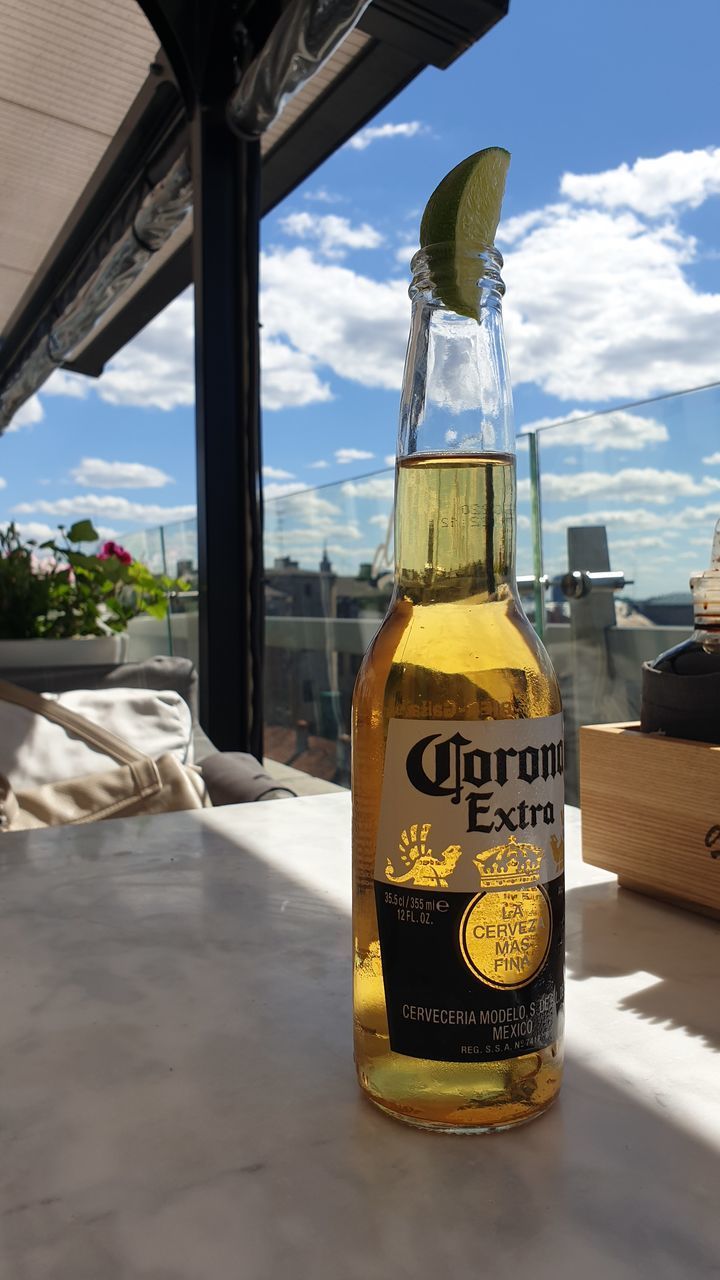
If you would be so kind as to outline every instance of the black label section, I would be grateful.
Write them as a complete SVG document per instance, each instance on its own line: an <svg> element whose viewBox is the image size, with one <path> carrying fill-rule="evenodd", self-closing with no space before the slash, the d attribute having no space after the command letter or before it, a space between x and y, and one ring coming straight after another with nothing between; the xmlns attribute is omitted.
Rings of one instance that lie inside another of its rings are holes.
<svg viewBox="0 0 720 1280"><path fill-rule="evenodd" d="M523 984L522 970L513 973L512 965L522 965L523 936L515 937L521 927L508 918L507 924L484 926L480 899L491 895L397 888L376 880L375 891L391 1050L404 1055L445 1062L495 1061L543 1049L558 1039L558 1016L563 1004L564 942L564 884L562 874L543 888L548 906L550 934L546 955L535 973ZM497 987L477 976L471 967L472 955L468 956L468 932L479 931L479 937L491 932L492 970Z"/></svg>

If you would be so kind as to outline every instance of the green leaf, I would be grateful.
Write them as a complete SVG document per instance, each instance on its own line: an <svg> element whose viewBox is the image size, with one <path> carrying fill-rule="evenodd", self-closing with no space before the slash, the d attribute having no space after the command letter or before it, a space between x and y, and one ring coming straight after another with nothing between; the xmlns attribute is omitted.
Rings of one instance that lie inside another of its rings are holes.
<svg viewBox="0 0 720 1280"><path fill-rule="evenodd" d="M95 557L87 555L86 553L78 551L71 551L62 552L66 557L69 564L75 569L81 569L94 570L95 566Z"/></svg>
<svg viewBox="0 0 720 1280"><path fill-rule="evenodd" d="M72 525L67 534L68 540L74 543L91 542L98 541L99 536L93 525L91 520L85 519L76 522Z"/></svg>
<svg viewBox="0 0 720 1280"><path fill-rule="evenodd" d="M144 612L157 619L163 619L167 613L167 605L164 600L153 604L145 604Z"/></svg>

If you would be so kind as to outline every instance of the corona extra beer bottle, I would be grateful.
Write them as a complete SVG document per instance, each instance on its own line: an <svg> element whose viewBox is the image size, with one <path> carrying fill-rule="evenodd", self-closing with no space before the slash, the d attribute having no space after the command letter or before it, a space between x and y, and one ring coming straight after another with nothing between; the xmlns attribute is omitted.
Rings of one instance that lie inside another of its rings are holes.
<svg viewBox="0 0 720 1280"><path fill-rule="evenodd" d="M515 579L516 489L512 405L502 327L502 258L493 246L467 239L425 244L413 259L412 320L403 382L396 469L394 592L388 612L358 673L353 705L354 1034L356 1064L361 1088L381 1109L413 1125L445 1131L474 1132L502 1128L530 1119L548 1108L561 1081L564 932L562 715L558 686L549 659L520 605Z"/></svg>

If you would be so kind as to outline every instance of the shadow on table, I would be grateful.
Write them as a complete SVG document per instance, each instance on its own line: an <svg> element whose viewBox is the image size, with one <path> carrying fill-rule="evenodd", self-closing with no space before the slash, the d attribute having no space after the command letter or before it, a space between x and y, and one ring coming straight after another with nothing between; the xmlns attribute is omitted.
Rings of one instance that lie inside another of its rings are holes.
<svg viewBox="0 0 720 1280"><path fill-rule="evenodd" d="M717 973L720 944L720 924L621 888L613 881L573 888L567 892L567 963L569 976L581 981L591 977L614 978L642 971L656 976L657 983L618 1000L618 1006L652 1022L682 1028L704 1040L709 1047L720 1048L720 1001L708 998L708 978Z"/></svg>
<svg viewBox="0 0 720 1280"><path fill-rule="evenodd" d="M710 1277L717 1262L717 1215L714 1207L718 1149L667 1111L655 1073L666 1065L648 1063L643 1093L626 1084L620 1048L617 1076L569 1057L565 1087L557 1106L536 1123L504 1134L476 1140L411 1131L379 1113L358 1095L351 1063L350 1024L350 931L347 913L327 902L318 865L318 890L254 860L247 874L256 887L253 931L265 939L269 963L250 966L234 1032L246 1036L242 1055L263 1063L263 1090L276 1101L265 1132L254 1136L251 1156L267 1166L280 1236L292 1241L293 1263L299 1275L332 1274L331 1258L343 1257L342 1274L349 1280L392 1274L405 1280L433 1280L438 1274L479 1275L509 1280L530 1272L539 1280L565 1280L579 1273L587 1280L677 1280L678 1276ZM602 939L606 925L619 936L628 933L632 945L620 949L613 940L614 973L652 967L639 942L641 927L672 929L675 914L649 903L578 891L571 900L571 914L589 918L587 947L572 950L571 965L585 976L609 966ZM682 1012L662 944L652 954ZM283 1253L269 1242L258 1276L278 1267ZM697 930L710 947L704 921L682 921L689 936ZM697 1023L700 1013L684 995L686 1019Z"/></svg>

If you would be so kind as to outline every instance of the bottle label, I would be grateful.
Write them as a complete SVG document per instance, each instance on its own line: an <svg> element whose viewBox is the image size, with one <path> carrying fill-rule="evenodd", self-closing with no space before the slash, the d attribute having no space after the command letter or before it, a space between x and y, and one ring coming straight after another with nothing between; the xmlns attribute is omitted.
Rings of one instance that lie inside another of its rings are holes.
<svg viewBox="0 0 720 1280"><path fill-rule="evenodd" d="M391 719L389 725L375 866L375 894L391 1050L429 1060L453 1062L501 1060L539 1050L557 1040L563 999L564 922L563 749L562 715L534 719L466 721Z"/></svg>

